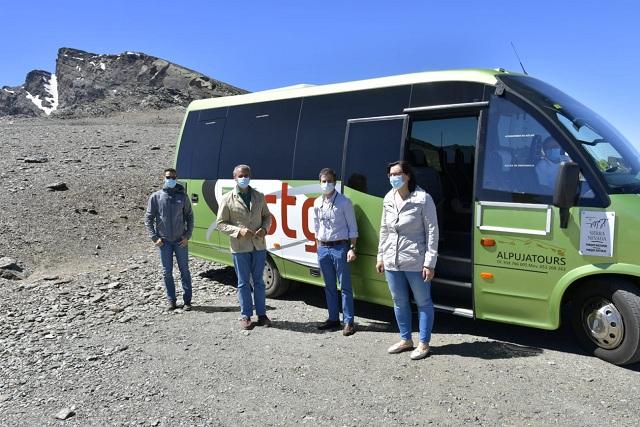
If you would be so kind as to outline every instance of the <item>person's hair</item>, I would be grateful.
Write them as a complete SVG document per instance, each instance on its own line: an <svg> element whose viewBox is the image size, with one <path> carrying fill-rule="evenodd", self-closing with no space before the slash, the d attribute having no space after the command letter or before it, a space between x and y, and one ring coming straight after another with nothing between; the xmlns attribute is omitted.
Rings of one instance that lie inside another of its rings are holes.
<svg viewBox="0 0 640 427"><path fill-rule="evenodd" d="M329 168L324 168L320 170L319 175L319 179L323 178L321 177L324 176L331 176L334 183L336 180L336 173L333 169Z"/></svg>
<svg viewBox="0 0 640 427"><path fill-rule="evenodd" d="M401 167L403 173L409 176L409 180L408 185L409 191L411 192L415 191L416 187L416 178L412 168L408 162L404 160L399 160L388 164L386 170L388 175L390 173L390 169L396 165Z"/></svg>
<svg viewBox="0 0 640 427"><path fill-rule="evenodd" d="M233 176L235 179L237 171L244 171L248 172L249 176L251 176L251 170L249 166L244 164L240 164L240 165L235 166L233 172Z"/></svg>
<svg viewBox="0 0 640 427"><path fill-rule="evenodd" d="M177 175L177 173L175 169L173 168L167 168L164 170L164 174L166 174L168 172L172 173L176 175Z"/></svg>

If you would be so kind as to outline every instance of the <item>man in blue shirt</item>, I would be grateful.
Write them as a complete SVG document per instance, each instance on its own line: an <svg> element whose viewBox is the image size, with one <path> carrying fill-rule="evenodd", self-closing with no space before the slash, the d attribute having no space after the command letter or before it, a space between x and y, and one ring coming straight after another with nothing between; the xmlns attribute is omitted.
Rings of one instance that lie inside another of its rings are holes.
<svg viewBox="0 0 640 427"><path fill-rule="evenodd" d="M320 184L323 195L314 201L314 225L317 248L318 261L325 285L325 292L329 316L327 320L317 327L321 330L339 329L340 325L339 316L339 300L337 290L337 280L341 284L342 296L343 321L344 325L343 335L348 336L355 333L353 295L350 274L350 263L356 259L356 242L358 233L355 215L351 201L346 197L335 190L336 174L332 169L324 168L319 173Z"/></svg>

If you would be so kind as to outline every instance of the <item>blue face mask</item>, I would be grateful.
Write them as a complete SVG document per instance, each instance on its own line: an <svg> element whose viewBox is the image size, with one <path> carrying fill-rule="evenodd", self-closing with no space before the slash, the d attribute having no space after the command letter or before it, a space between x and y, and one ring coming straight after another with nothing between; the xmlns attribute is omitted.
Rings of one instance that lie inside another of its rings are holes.
<svg viewBox="0 0 640 427"><path fill-rule="evenodd" d="M335 188L335 184L331 182L326 182L320 184L322 192L325 194L329 194L333 192Z"/></svg>
<svg viewBox="0 0 640 427"><path fill-rule="evenodd" d="M558 163L561 159L562 153L560 148L552 148L547 150L546 155L549 160L555 163Z"/></svg>
<svg viewBox="0 0 640 427"><path fill-rule="evenodd" d="M250 177L243 177L241 178L237 178L237 182L238 186L242 189L246 189L249 185L250 181Z"/></svg>
<svg viewBox="0 0 640 427"><path fill-rule="evenodd" d="M402 175L393 175L389 177L390 185L391 185L393 189L400 189L404 184L404 176Z"/></svg>
<svg viewBox="0 0 640 427"><path fill-rule="evenodd" d="M164 183L164 187L167 188L172 189L176 186L177 182L177 180L175 179L171 179L165 178Z"/></svg>

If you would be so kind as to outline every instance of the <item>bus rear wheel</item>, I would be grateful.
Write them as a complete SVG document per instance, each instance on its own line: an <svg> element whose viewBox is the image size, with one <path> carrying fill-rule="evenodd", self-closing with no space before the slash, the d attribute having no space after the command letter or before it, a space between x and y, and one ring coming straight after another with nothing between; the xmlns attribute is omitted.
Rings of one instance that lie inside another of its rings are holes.
<svg viewBox="0 0 640 427"><path fill-rule="evenodd" d="M277 298L287 292L290 286L288 281L281 276L275 264L271 258L267 257L263 274L263 280L265 284L265 291L266 297L273 298Z"/></svg>
<svg viewBox="0 0 640 427"><path fill-rule="evenodd" d="M618 279L613 279L607 282L598 280L584 285L576 294L571 304L571 322L580 344L587 352L616 365L625 365L640 361L640 290L631 282Z"/></svg>

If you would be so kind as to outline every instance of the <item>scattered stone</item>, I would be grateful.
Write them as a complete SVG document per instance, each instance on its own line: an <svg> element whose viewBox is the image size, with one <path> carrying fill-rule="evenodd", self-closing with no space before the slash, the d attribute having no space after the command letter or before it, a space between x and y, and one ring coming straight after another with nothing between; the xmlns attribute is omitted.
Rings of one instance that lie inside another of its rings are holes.
<svg viewBox="0 0 640 427"><path fill-rule="evenodd" d="M117 282L112 282L107 285L107 288L110 289L115 289L120 287L120 282L115 281Z"/></svg>
<svg viewBox="0 0 640 427"><path fill-rule="evenodd" d="M53 281L59 279L59 276L55 275L47 275L43 277L43 280L48 281Z"/></svg>
<svg viewBox="0 0 640 427"><path fill-rule="evenodd" d="M44 157L28 157L23 160L25 164L26 163L44 163L48 162L48 158Z"/></svg>
<svg viewBox="0 0 640 427"><path fill-rule="evenodd" d="M55 415L55 419L56 418L60 420L65 420L75 415L75 407L67 408L66 407L62 409Z"/></svg>
<svg viewBox="0 0 640 427"><path fill-rule="evenodd" d="M22 280L26 277L25 276L22 272L10 269L0 269L0 277L4 279L13 280Z"/></svg>
<svg viewBox="0 0 640 427"><path fill-rule="evenodd" d="M46 188L50 190L51 191L64 191L68 190L68 187L66 183L62 182L56 182L58 183L53 183L46 186Z"/></svg>
<svg viewBox="0 0 640 427"><path fill-rule="evenodd" d="M160 150L160 147L158 146L152 146L150 149L153 151Z"/></svg>
<svg viewBox="0 0 640 427"><path fill-rule="evenodd" d="M16 269L18 268L17 261L11 258L7 257L1 257L0 260L0 269Z"/></svg>
<svg viewBox="0 0 640 427"><path fill-rule="evenodd" d="M104 298L104 294L101 293L101 294L94 296L90 301L91 303L95 303L99 302Z"/></svg>
<svg viewBox="0 0 640 427"><path fill-rule="evenodd" d="M116 305L110 305L109 307L108 305L108 310L113 311L111 312L118 313L124 311L124 308L120 306Z"/></svg>
<svg viewBox="0 0 640 427"><path fill-rule="evenodd" d="M0 402L5 402L11 399L11 397L12 396L8 395L1 394L0 397Z"/></svg>

